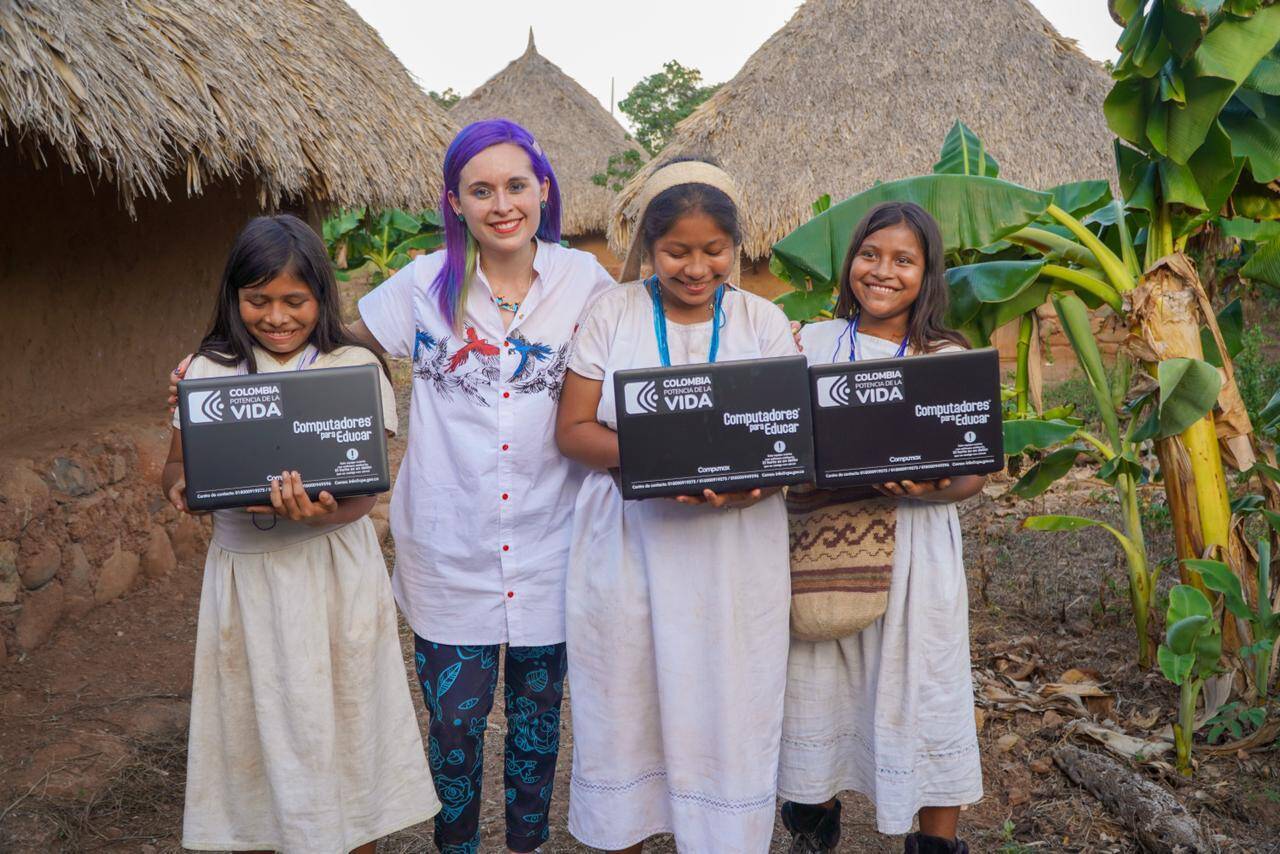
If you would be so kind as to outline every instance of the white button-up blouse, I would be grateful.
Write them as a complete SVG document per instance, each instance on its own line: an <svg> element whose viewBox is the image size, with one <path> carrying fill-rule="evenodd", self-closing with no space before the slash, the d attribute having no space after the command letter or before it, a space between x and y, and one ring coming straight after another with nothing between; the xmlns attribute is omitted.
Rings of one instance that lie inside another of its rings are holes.
<svg viewBox="0 0 1280 854"><path fill-rule="evenodd" d="M568 360L571 338L583 309L614 281L591 254L539 241L534 261L535 281L506 331L488 283L480 270L469 289L460 332L446 325L431 287L446 254L442 251L418 258L359 301L360 317L390 356L413 358L413 381L407 450L394 485L390 519L397 550L392 585L398 604L415 633L432 641L454 645L509 644L518 647L564 642L564 589L574 501L585 470L560 455L554 440L555 413Z"/></svg>

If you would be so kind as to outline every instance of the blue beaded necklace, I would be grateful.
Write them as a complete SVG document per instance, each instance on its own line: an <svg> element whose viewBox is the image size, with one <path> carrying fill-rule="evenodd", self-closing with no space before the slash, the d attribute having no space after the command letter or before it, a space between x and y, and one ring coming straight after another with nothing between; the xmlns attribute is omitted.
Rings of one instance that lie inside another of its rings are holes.
<svg viewBox="0 0 1280 854"><path fill-rule="evenodd" d="M655 274L644 282L651 298L654 321L655 335L660 359L663 367L671 367L667 330L667 321L661 297L661 289L658 278ZM707 361L713 364L716 360L719 344L719 332L723 317L723 309L722 305L725 291L725 284L717 287L713 301L712 333L710 347Z"/></svg>
<svg viewBox="0 0 1280 854"><path fill-rule="evenodd" d="M845 330L837 340L836 349L838 354L840 346L840 339L847 334L850 340L847 362L859 361L857 339L860 316L860 312L849 319ZM902 340L893 358L901 358L906 352L909 342L909 330Z"/></svg>

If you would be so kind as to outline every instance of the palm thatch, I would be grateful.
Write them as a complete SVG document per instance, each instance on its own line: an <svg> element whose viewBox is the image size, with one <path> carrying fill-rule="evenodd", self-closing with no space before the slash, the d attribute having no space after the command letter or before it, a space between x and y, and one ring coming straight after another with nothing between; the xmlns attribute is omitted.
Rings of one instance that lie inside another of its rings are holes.
<svg viewBox="0 0 1280 854"><path fill-rule="evenodd" d="M1072 180L1105 178L1113 174L1112 141L1101 107L1110 85L1106 72L1058 33L1027 0L985 0L980 3L939 0L808 0L784 27L766 41L735 76L679 125L669 146L620 193L610 224L610 241L616 252L624 251L637 212L628 208L644 178L666 158L688 154L711 155L735 178L743 194L744 252L750 258L766 257L772 244L809 218L812 200L827 192L837 201L868 188L877 180L888 181L929 171L950 125L959 118L975 130L1001 165L1003 178L1041 188Z"/></svg>
<svg viewBox="0 0 1280 854"><path fill-rule="evenodd" d="M537 51L531 28L526 52L449 110L460 126L480 119L509 118L527 128L536 138L553 165L562 194L562 230L567 236L604 231L614 191L592 182L592 176L605 172L609 157L632 149L647 158L642 148L628 136L623 127L583 87Z"/></svg>
<svg viewBox="0 0 1280 854"><path fill-rule="evenodd" d="M255 181L263 206L289 198L352 206L424 208L438 203L443 151L453 133L453 121L426 96L369 25L341 0L72 0L10 0L0 3L0 143L18 143L40 163L58 156L73 169L116 184L127 208L139 197L167 198L166 183L172 176L184 177L189 195L215 180Z"/></svg>

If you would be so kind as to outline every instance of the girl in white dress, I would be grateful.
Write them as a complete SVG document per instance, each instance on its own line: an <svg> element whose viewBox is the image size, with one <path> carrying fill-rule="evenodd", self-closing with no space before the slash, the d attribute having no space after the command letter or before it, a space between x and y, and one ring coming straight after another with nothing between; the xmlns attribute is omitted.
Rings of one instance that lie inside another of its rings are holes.
<svg viewBox="0 0 1280 854"><path fill-rule="evenodd" d="M558 416L557 441L564 454L592 468L577 498L566 595L569 678L573 688L574 753L568 829L585 844L607 850L636 852L653 833L672 832L682 853L766 852L772 832L789 617L787 525L781 495L771 490L624 501L610 471L620 465L612 375L616 370L787 355L797 352L785 315L775 306L728 283L741 245L734 188L727 175L709 163L682 160L657 171L640 195L638 236L656 275L606 290L587 311L577 334ZM633 250L623 280L638 273L639 253Z"/></svg>
<svg viewBox="0 0 1280 854"><path fill-rule="evenodd" d="M377 497L336 498L322 491L313 502L304 490L299 472L284 472L272 485L271 506L215 512L201 595L192 692L183 847L195 850L269 850L307 854L373 853L377 838L429 819L439 810L408 686L397 631L396 609L378 541L367 515ZM254 219L239 235L224 271L213 327L186 371L186 379L381 363L375 353L351 342L341 328L336 286L322 241L302 220L284 215ZM176 414L170 452L162 475L165 494L178 510L187 512L180 427ZM382 367L381 394L385 425L392 431L397 423L394 393Z"/></svg>
<svg viewBox="0 0 1280 854"><path fill-rule="evenodd" d="M840 790L856 790L873 800L880 833L907 834L918 814L920 831L906 837L906 852L954 854L968 849L955 835L961 805L979 801L982 791L970 672L966 584L956 503L979 492L985 478L971 475L936 480L879 484L881 494L898 498L897 531L887 610L879 620L852 637L817 643L791 639L779 781L784 823L793 835L792 854L838 851L840 803L834 797ZM874 359L968 347L963 337L943 325L947 295L941 234L931 215L912 203L888 203L871 210L855 230L842 272L835 319L808 325L801 330L802 347L811 364Z"/></svg>

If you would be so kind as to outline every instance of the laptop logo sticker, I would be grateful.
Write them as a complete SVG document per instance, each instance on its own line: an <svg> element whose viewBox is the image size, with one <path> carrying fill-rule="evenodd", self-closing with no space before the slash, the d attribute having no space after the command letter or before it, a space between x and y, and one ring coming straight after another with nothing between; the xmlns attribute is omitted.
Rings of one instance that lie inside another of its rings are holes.
<svg viewBox="0 0 1280 854"><path fill-rule="evenodd" d="M821 376L817 378L817 394L819 407L826 408L845 406L849 404L849 386L847 374L837 376Z"/></svg>
<svg viewBox="0 0 1280 854"><path fill-rule="evenodd" d="M658 412L658 395L655 381L629 382L624 386L625 410L628 414L636 415Z"/></svg>
<svg viewBox="0 0 1280 854"><path fill-rule="evenodd" d="M216 389L207 391L192 391L188 397L188 411L190 423L215 423L223 421L225 409L221 391Z"/></svg>

